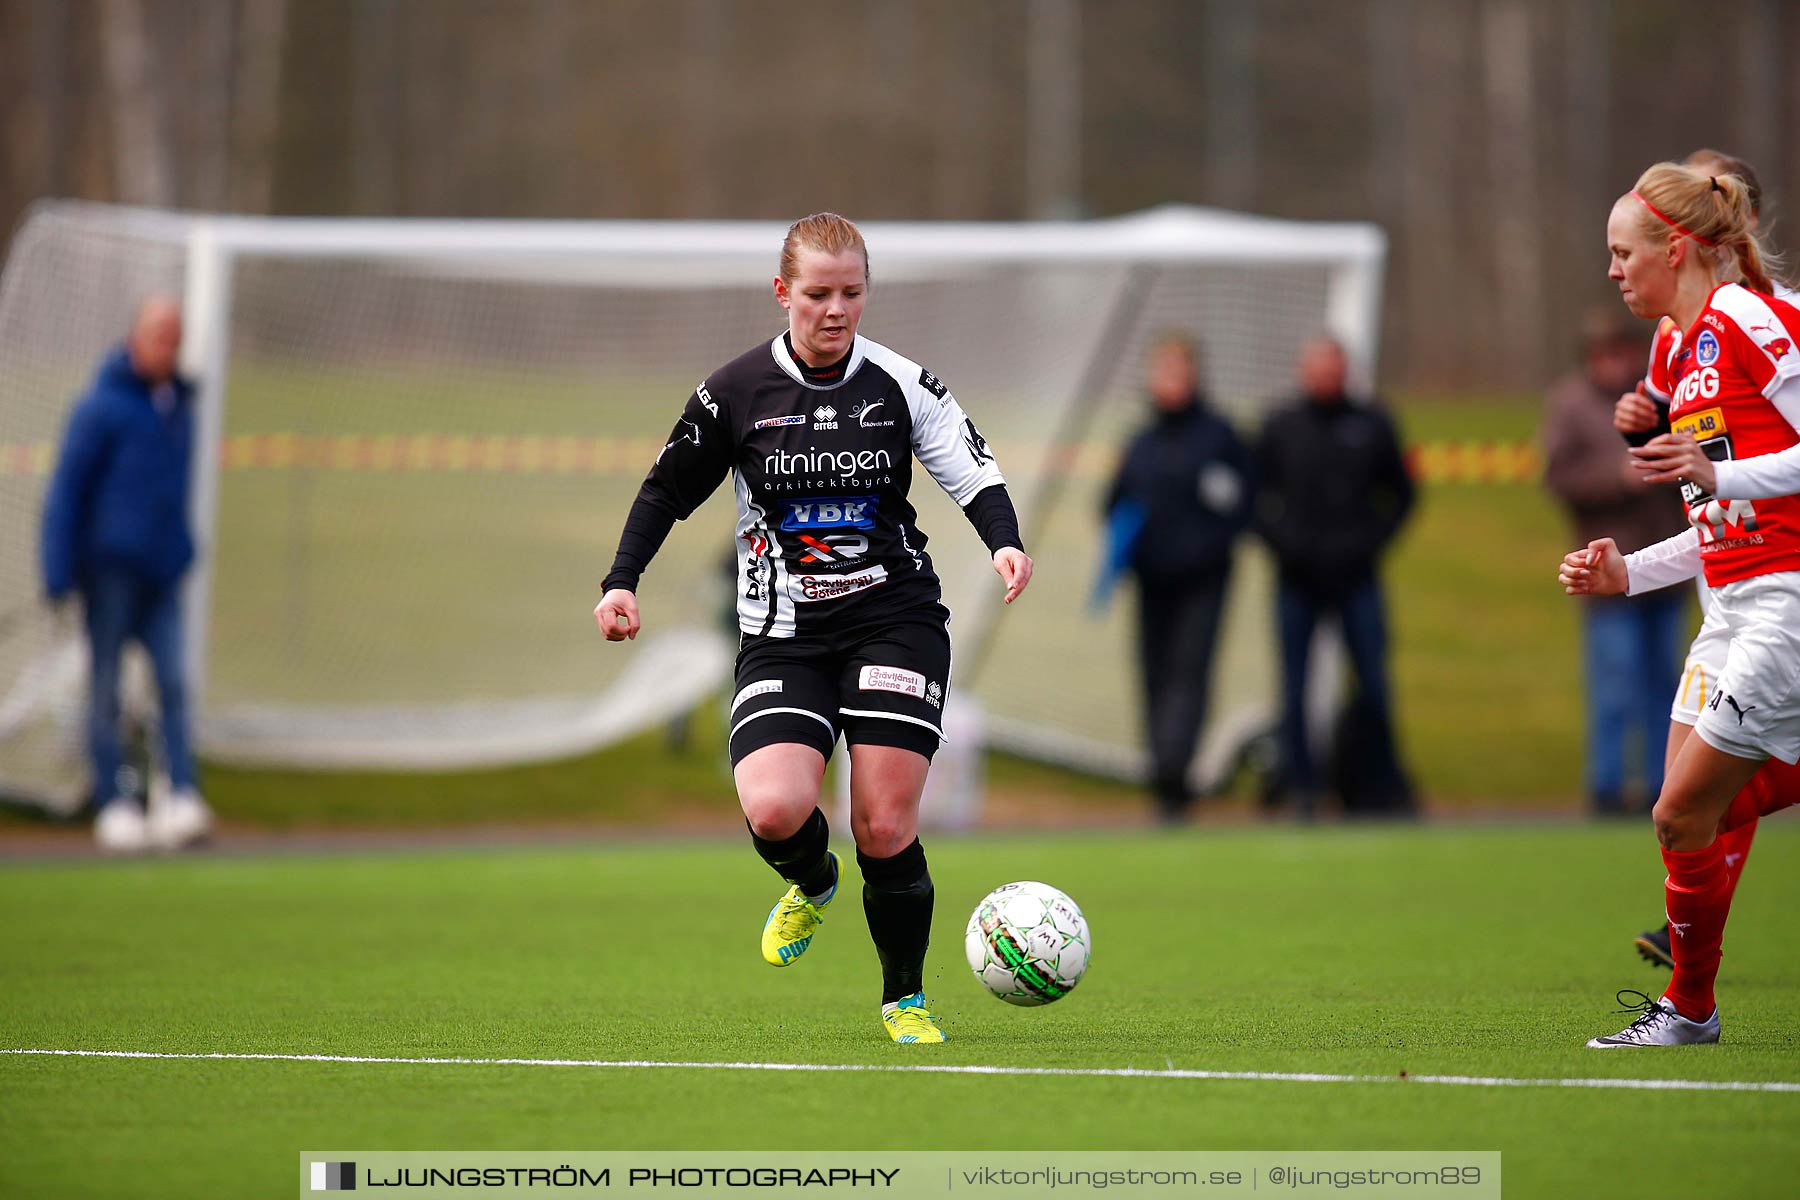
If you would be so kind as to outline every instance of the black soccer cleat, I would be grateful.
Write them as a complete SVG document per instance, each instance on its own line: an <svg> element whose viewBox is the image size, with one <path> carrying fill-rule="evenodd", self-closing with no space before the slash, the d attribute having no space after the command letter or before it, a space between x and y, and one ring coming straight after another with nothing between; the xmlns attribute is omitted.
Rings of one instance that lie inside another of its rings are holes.
<svg viewBox="0 0 1800 1200"><path fill-rule="evenodd" d="M1641 932L1635 937L1634 942L1641 957L1653 965L1672 969L1674 962L1671 949L1669 930L1666 925Z"/></svg>

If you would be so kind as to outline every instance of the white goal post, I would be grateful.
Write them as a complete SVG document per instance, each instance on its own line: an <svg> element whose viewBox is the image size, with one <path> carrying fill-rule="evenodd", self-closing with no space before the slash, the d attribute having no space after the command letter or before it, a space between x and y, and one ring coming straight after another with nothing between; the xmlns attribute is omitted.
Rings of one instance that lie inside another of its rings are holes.
<svg viewBox="0 0 1800 1200"><path fill-rule="evenodd" d="M448 768L564 756L631 735L712 697L730 672L730 519L718 497L677 530L643 582L645 633L629 646L605 646L588 617L631 496L690 389L708 370L783 327L768 290L785 225L777 222L550 222L241 218L56 203L37 206L10 244L0 296L0 715L0 792L67 809L85 792L66 638L50 620L17 619L42 593L36 549L44 490L70 406L143 295L161 290L185 298L184 361L201 384L192 514L201 554L187 593L190 694L200 749L214 760L303 767ZM981 702L990 744L1124 777L1142 770L1127 606L1085 611L1102 535L1096 505L1124 437L1139 420L1143 351L1161 330L1180 327L1202 343L1208 392L1243 427L1288 391L1298 343L1323 328L1345 343L1360 378L1373 377L1386 239L1368 224L1293 222L1173 206L1111 220L1029 223L864 223L874 282L862 331L931 366L982 426L1013 488L1038 576L1026 601L1003 613L980 540L923 475L914 491L955 619L959 690ZM1202 763L1216 766L1242 734L1271 719L1275 693L1265 563L1246 545L1234 587Z"/></svg>

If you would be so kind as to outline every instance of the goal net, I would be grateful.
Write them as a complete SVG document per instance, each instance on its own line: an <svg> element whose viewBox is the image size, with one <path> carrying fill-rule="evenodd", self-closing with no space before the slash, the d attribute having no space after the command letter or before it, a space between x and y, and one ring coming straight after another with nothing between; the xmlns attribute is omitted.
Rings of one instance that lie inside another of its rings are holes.
<svg viewBox="0 0 1800 1200"><path fill-rule="evenodd" d="M187 586L190 693L201 752L219 761L311 767L446 768L563 756L621 739L716 696L735 651L728 487L673 533L641 585L645 632L625 647L603 643L589 615L629 503L688 393L707 371L784 327L768 286L785 226L766 222L460 222L219 218L62 204L39 206L14 238L0 288L0 791L66 809L82 798L83 675L73 622L41 614L37 545L43 499L69 409L145 294L165 291L185 299L184 361L202 384L193 502L201 559ZM1200 339L1208 392L1246 430L1289 385L1298 343L1324 328L1342 338L1361 372L1372 371L1384 240L1371 226L1294 223L1172 207L1107 221L1025 224L866 223L874 286L861 331L926 364L950 384L994 447L1015 497L1038 574L1027 600L1004 611L984 548L959 512L921 475L914 494L954 615L959 691L980 701L990 744L1128 778L1143 769L1128 597L1089 611L1104 536L1098 504L1123 440L1145 417L1141 370L1150 340L1173 327ZM1272 717L1276 690L1267 567L1254 545L1243 546L1221 641L1214 706L1197 771Z"/></svg>

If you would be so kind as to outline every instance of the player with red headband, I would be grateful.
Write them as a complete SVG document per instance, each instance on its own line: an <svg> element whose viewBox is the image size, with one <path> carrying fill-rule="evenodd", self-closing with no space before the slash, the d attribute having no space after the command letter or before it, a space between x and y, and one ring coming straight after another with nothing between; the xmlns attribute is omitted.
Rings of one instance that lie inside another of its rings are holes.
<svg viewBox="0 0 1800 1200"><path fill-rule="evenodd" d="M1675 163L1651 167L1614 206L1608 221L1609 273L1638 317L1672 317L1683 334L1668 360L1672 430L1633 452L1650 481L1680 481L1691 529L1627 557L1607 538L1565 556L1559 577L1570 594L1611 594L1667 586L1703 571L1714 596L1702 635L1714 632L1728 639L1724 665L1694 726L1672 728L1670 766L1653 815L1666 867L1665 897L1674 961L1673 979L1660 1000L1640 995L1639 1016L1622 1032L1589 1041L1596 1048L1717 1042L1720 1028L1714 989L1732 887L1718 831L1745 804L1769 811L1782 805L1780 780L1758 774L1764 762L1800 763L1800 690L1793 686L1800 650L1800 392L1800 310L1771 295L1767 258L1756 237L1747 187L1737 175L1710 176Z"/></svg>
<svg viewBox="0 0 1800 1200"><path fill-rule="evenodd" d="M1615 406L1614 424L1632 446L1641 446L1658 434L1669 431L1670 364L1681 348L1682 329L1671 317L1659 319L1645 378L1636 391L1622 396ZM1682 735L1696 723L1722 670L1729 639L1719 628L1702 626L1704 636L1696 637L1686 657L1679 687L1671 707L1672 739L1679 725ZM1753 229L1760 224L1764 192L1758 174L1749 162L1710 148L1690 153L1683 165L1714 175L1737 175L1747 187ZM1721 832L1731 886L1734 890L1747 864L1757 825L1759 807L1747 803L1734 807L1730 828ZM1660 922L1634 936L1634 944L1641 956L1652 964L1668 967L1673 965L1668 924ZM1793 303L1797 294L1780 279L1770 277L1771 295ZM1703 616L1709 607L1710 593L1703 578L1695 578ZM1782 769L1778 763L1766 764L1765 771ZM1792 490L1800 491L1800 480Z"/></svg>

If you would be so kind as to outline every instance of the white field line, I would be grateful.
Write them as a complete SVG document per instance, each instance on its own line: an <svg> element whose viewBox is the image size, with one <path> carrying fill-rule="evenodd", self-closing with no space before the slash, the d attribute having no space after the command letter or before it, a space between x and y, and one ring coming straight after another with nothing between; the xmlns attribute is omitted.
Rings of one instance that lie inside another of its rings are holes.
<svg viewBox="0 0 1800 1200"><path fill-rule="evenodd" d="M1022 1077L1126 1078L1308 1083L1442 1085L1473 1087L1527 1087L1623 1090L1800 1093L1800 1082L1608 1078L1541 1078L1398 1074L1374 1075L1175 1069L1102 1068L1042 1068L981 1065L919 1064L827 1064L748 1062L371 1056L265 1053L183 1053L66 1049L0 1048L0 1054L121 1059L278 1061L368 1064L756 1071L834 1073L910 1073Z"/></svg>

